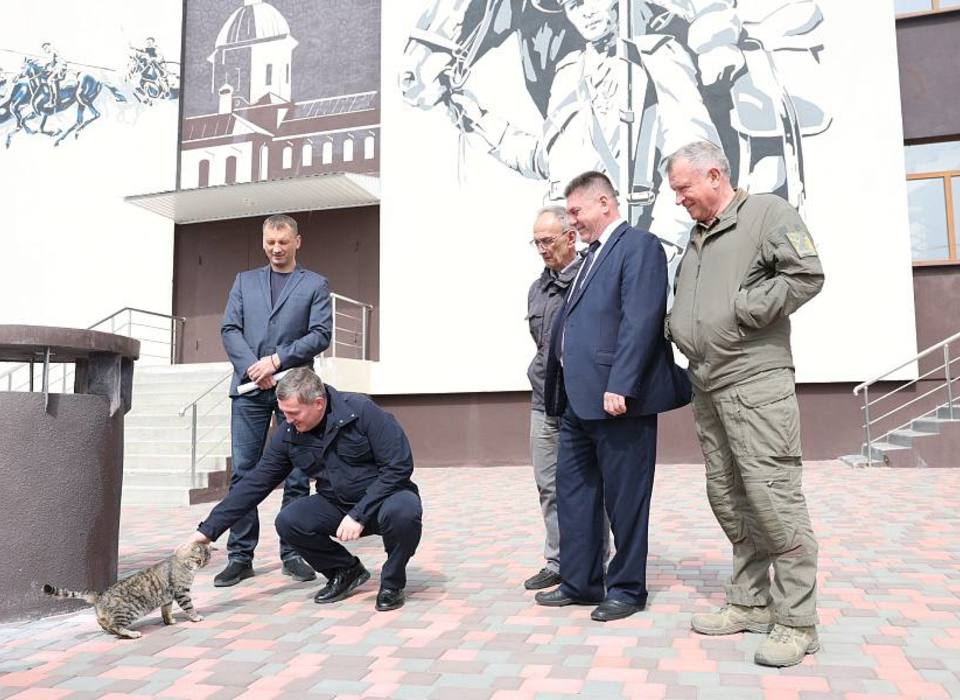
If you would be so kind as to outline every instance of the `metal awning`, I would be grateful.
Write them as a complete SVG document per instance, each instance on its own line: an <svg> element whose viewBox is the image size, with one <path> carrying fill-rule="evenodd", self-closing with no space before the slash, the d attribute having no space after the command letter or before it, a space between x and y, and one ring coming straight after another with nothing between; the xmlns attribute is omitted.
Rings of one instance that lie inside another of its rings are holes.
<svg viewBox="0 0 960 700"><path fill-rule="evenodd" d="M148 210L179 223L192 223L294 212L375 205L380 203L380 177L350 173L328 173L278 180L215 186L211 187L127 196L125 201Z"/></svg>

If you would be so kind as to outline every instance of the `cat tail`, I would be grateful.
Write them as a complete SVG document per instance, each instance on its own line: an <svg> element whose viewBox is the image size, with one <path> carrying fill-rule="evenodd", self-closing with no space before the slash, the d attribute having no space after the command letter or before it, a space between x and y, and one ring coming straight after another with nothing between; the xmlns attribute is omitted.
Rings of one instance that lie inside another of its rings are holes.
<svg viewBox="0 0 960 700"><path fill-rule="evenodd" d="M50 596L64 598L79 598L84 600L91 605L96 604L100 594L92 591L74 591L55 587L49 584L44 584L42 591Z"/></svg>

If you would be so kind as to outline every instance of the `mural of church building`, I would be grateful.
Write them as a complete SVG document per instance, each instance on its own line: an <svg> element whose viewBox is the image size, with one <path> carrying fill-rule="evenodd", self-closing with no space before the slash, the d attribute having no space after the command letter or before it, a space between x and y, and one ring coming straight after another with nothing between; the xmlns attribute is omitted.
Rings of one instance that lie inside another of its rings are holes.
<svg viewBox="0 0 960 700"><path fill-rule="evenodd" d="M323 43L323 37L307 36L313 28L309 20L291 23L277 7L261 0L242 0L221 25L210 52L186 57L194 77L206 71L205 85L216 100L216 112L195 114L201 100L185 96L180 155L180 187L184 189L278 179L331 172L373 173L379 171L380 105L378 83L372 82L369 90L340 94L323 94L323 81L311 79L310 66L298 61L297 48ZM295 18L306 13L304 3L288 4ZM307 75L296 76L299 69Z"/></svg>

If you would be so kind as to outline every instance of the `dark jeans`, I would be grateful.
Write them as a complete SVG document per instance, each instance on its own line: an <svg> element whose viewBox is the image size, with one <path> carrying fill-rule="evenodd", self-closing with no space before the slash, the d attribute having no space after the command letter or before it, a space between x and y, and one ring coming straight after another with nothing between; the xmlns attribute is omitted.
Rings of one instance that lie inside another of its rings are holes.
<svg viewBox="0 0 960 700"><path fill-rule="evenodd" d="M276 415L278 424L284 419L278 407L274 389L232 398L231 425L232 459L231 489L250 471L257 465L264 449L272 415ZM230 531L227 546L229 560L244 563L252 562L259 535L258 509L254 508L236 521ZM284 483L281 509L296 500L309 495L309 479L302 470L294 468ZM292 546L280 539L280 556L283 561L298 555Z"/></svg>
<svg viewBox="0 0 960 700"><path fill-rule="evenodd" d="M337 569L351 566L356 558L333 537L351 506L338 502L332 494L318 493L297 502L279 513L276 520L277 531L283 540L289 541L310 565L329 579ZM381 534L387 557L381 571L381 587L397 590L406 587L406 565L415 552L420 540L422 531L422 503L415 492L403 490L388 496L379 506L369 522L365 523L361 536Z"/></svg>

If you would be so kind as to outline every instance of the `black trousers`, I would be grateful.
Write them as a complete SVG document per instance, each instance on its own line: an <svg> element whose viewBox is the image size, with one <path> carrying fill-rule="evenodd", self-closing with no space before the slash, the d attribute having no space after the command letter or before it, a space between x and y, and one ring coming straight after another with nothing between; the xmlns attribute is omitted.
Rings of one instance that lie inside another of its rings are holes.
<svg viewBox="0 0 960 700"><path fill-rule="evenodd" d="M328 578L332 577L337 569L351 566L357 559L338 541L333 539L341 522L352 506L337 501L331 494L318 493L295 501L281 510L276 519L276 529L281 538L288 543L315 569ZM400 589L406 587L406 565L415 552L420 540L422 531L422 506L419 496L411 491L399 491L386 498L381 504L370 521L366 523L361 536L381 535L387 556L381 572L381 588Z"/></svg>
<svg viewBox="0 0 960 700"><path fill-rule="evenodd" d="M568 405L561 419L557 471L557 487L560 540L560 573L563 580L562 589L568 595L583 601L598 602L606 598L644 606L647 598L646 577L649 513L655 466L657 427L657 415L632 418L621 417L604 420L580 420ZM605 581L603 568L605 523L603 517L604 505L613 534L616 552L608 567Z"/></svg>

